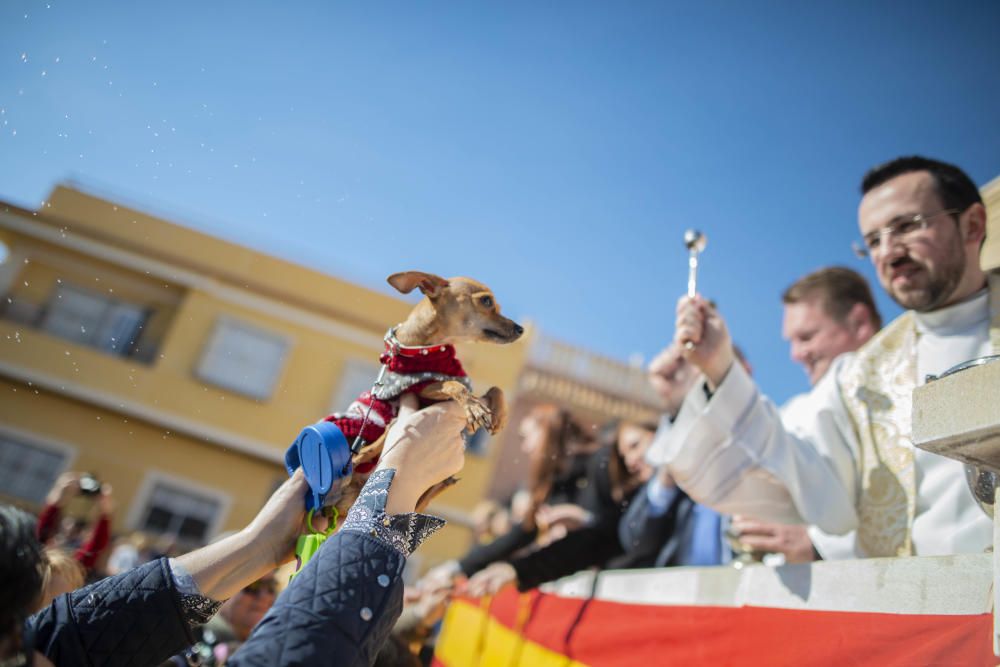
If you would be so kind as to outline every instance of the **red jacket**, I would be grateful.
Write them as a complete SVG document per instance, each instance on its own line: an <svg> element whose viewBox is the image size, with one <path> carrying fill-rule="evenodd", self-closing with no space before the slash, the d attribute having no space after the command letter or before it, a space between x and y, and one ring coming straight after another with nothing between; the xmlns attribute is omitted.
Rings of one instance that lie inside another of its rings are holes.
<svg viewBox="0 0 1000 667"><path fill-rule="evenodd" d="M110 539L110 521L107 515L101 514L95 523L89 537L74 553L74 558L83 565L88 572L94 568L99 556L108 546ZM58 530L61 512L59 506L54 504L46 504L39 515L36 531L38 539L43 544L52 538Z"/></svg>

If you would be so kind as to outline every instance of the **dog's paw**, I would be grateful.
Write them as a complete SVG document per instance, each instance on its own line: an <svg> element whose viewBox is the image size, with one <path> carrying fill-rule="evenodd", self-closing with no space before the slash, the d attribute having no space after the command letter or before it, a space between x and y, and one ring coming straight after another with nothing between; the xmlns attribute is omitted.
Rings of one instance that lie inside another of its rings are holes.
<svg viewBox="0 0 1000 667"><path fill-rule="evenodd" d="M488 429L491 435L495 435L505 427L507 421L508 415L507 407L503 391L497 387L492 387L483 397L489 408L491 415L491 420Z"/></svg>
<svg viewBox="0 0 1000 667"><path fill-rule="evenodd" d="M469 432L474 433L480 429L490 430L492 423L492 413L488 404L484 399L470 395L466 399L463 405L465 412Z"/></svg>

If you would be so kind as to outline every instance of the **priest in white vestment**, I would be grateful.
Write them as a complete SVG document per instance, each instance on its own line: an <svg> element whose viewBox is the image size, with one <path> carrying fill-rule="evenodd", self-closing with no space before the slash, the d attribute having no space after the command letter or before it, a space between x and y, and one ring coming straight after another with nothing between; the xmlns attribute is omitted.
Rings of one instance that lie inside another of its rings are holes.
<svg viewBox="0 0 1000 667"><path fill-rule="evenodd" d="M700 296L679 301L675 340L696 343L688 358L704 372L707 382L690 391L667 441L651 457L670 466L676 482L693 498L722 512L746 514L772 521L809 523L830 534L855 533L852 550L857 557L932 555L982 551L992 543L992 522L977 506L968 488L961 463L913 448L910 437L912 392L930 374L938 375L958 363L995 352L1000 344L1000 279L983 274L978 256L986 231L986 211L975 184L957 167L922 157L900 158L874 169L865 177L859 219L864 251L870 256L882 286L907 311L855 353L843 355L785 419L733 359L731 340L722 317Z"/></svg>

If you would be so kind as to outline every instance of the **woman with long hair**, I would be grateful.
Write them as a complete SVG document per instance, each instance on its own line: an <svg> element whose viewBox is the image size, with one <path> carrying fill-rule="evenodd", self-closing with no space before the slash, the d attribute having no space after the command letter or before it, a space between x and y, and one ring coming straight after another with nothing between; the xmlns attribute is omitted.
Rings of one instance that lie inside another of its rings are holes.
<svg viewBox="0 0 1000 667"><path fill-rule="evenodd" d="M566 409L550 404L542 404L534 407L520 423L521 451L527 456L529 463L526 488L514 496L511 510L512 526L508 532L485 544L476 545L460 560L443 563L430 571L425 578L424 585L433 587L443 585L460 575L470 576L495 561L505 559L535 542L539 534L538 513L547 504L565 505L583 503L589 485L588 462L598 446Z"/></svg>
<svg viewBox="0 0 1000 667"><path fill-rule="evenodd" d="M645 454L653 440L654 430L650 425L614 420L602 429L600 450L590 459L585 497L579 505L546 505L537 512L537 521L553 533L557 527L562 529L562 535L538 549L493 563L471 578L468 592L473 595L491 594L507 583L515 583L522 591L590 567L628 567L628 562L618 562L625 552L618 538L618 523L632 498L652 476L653 470L645 460Z"/></svg>
<svg viewBox="0 0 1000 667"><path fill-rule="evenodd" d="M529 530L536 529L536 515L542 506L564 503L580 504L587 494L587 465L597 446L567 410L550 404L542 404L534 408L522 421L519 432L522 438L521 451L527 455L529 460L528 484L526 489L528 501L520 519L524 527Z"/></svg>

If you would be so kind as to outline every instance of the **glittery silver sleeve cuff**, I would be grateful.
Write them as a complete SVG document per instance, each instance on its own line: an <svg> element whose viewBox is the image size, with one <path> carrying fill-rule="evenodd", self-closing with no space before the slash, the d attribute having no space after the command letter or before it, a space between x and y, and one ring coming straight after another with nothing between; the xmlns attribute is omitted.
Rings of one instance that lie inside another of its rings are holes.
<svg viewBox="0 0 1000 667"><path fill-rule="evenodd" d="M445 524L444 520L437 517L416 513L408 513L396 515L386 515L385 510L389 488L396 472L393 468L374 471L362 489L358 498L350 510L341 530L365 533L389 545L405 557L409 556L417 547Z"/></svg>
<svg viewBox="0 0 1000 667"><path fill-rule="evenodd" d="M176 560L172 558L167 561L174 584L180 596L182 614L188 626L192 628L205 624L217 613L223 603L202 595L192 575Z"/></svg>
<svg viewBox="0 0 1000 667"><path fill-rule="evenodd" d="M189 628L194 628L205 624L214 617L221 607L223 603L200 595L181 595L181 608L183 617Z"/></svg>

